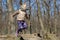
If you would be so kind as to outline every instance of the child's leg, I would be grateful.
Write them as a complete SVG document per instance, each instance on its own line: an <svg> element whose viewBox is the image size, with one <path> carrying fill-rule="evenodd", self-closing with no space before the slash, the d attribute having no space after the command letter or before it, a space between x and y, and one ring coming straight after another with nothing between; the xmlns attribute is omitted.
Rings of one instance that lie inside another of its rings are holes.
<svg viewBox="0 0 60 40"><path fill-rule="evenodd" d="M26 33L27 27L27 23L25 21L23 25L24 29L23 31L25 32L23 33Z"/></svg>
<svg viewBox="0 0 60 40"><path fill-rule="evenodd" d="M19 20L17 21L18 27L17 33L19 34L19 31L21 35L22 33L22 27L23 29L22 25L22 21Z"/></svg>
<svg viewBox="0 0 60 40"><path fill-rule="evenodd" d="M18 29L18 33L21 32L23 31L20 29Z"/></svg>
<svg viewBox="0 0 60 40"><path fill-rule="evenodd" d="M18 36L18 29L16 32L16 36Z"/></svg>
<svg viewBox="0 0 60 40"><path fill-rule="evenodd" d="M20 31L20 34L22 34L22 30L20 29L19 28L16 32L16 35L17 37Z"/></svg>
<svg viewBox="0 0 60 40"><path fill-rule="evenodd" d="M18 21L18 27L19 29L17 31L18 34L20 30L20 34L24 33L23 34L25 33L25 29L27 28L27 25L25 21Z"/></svg>
<svg viewBox="0 0 60 40"><path fill-rule="evenodd" d="M24 29L23 32L24 35L26 33L26 29Z"/></svg>

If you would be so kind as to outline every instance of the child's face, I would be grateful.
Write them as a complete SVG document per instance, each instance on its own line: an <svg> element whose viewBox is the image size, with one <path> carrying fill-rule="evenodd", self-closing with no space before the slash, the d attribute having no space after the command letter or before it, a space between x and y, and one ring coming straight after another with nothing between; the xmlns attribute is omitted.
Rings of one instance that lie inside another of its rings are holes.
<svg viewBox="0 0 60 40"><path fill-rule="evenodd" d="M26 3L21 6L23 9L26 9Z"/></svg>
<svg viewBox="0 0 60 40"><path fill-rule="evenodd" d="M24 8L26 8L26 4L24 4Z"/></svg>

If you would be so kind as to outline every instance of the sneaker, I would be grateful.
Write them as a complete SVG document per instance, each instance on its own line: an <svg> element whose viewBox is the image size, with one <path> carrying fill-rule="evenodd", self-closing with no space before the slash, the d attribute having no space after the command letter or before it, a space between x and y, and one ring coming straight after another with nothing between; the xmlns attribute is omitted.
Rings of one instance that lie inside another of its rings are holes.
<svg viewBox="0 0 60 40"><path fill-rule="evenodd" d="M18 37L18 33L16 32L15 36Z"/></svg>

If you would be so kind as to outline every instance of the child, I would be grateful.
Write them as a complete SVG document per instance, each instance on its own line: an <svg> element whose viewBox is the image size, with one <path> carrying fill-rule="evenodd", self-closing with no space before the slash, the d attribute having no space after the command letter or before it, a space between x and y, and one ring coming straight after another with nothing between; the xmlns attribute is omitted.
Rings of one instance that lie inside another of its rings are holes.
<svg viewBox="0 0 60 40"><path fill-rule="evenodd" d="M22 30L26 29L27 27L27 25L24 19L26 18L24 17L28 18L26 12L27 8L26 10L26 5L25 2L22 6L21 4L21 9L20 9L13 14L13 18L16 14L17 16L17 21L18 27L17 34L18 36L19 31L22 32Z"/></svg>

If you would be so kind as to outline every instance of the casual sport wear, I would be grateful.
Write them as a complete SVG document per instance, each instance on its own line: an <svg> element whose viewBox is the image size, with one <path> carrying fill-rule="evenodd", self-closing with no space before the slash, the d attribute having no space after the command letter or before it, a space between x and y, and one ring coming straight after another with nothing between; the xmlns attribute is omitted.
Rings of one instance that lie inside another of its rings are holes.
<svg viewBox="0 0 60 40"><path fill-rule="evenodd" d="M24 21L26 12L25 12L20 9L19 10L19 14L17 16L17 20L18 28L16 32L16 34L17 36L19 32L23 32L21 31L27 28L27 23Z"/></svg>
<svg viewBox="0 0 60 40"><path fill-rule="evenodd" d="M24 20L25 16L26 13L23 11L22 12L20 8L19 10L19 14L17 16L17 20Z"/></svg>

